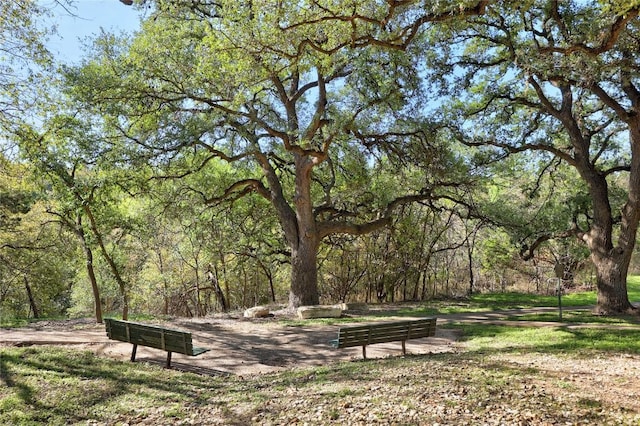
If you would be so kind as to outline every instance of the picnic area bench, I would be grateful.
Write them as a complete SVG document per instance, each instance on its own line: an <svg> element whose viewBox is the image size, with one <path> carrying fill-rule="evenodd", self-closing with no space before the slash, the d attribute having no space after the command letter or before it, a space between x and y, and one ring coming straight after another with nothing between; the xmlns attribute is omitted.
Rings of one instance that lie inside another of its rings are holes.
<svg viewBox="0 0 640 426"><path fill-rule="evenodd" d="M108 338L133 344L133 349L130 361L134 362L138 345L159 349L167 351L167 355L166 368L171 368L171 356L173 352L179 353L191 356L197 356L209 350L205 348L193 347L191 333L161 327L114 319L104 318Z"/></svg>
<svg viewBox="0 0 640 426"><path fill-rule="evenodd" d="M366 359L366 346L372 344L398 341L402 341L402 353L406 354L405 342L408 340L434 336L436 329L436 318L423 318L425 319L374 323L363 325L341 327L338 332L338 338L330 342L336 348L344 348L349 347L362 346L363 359Z"/></svg>

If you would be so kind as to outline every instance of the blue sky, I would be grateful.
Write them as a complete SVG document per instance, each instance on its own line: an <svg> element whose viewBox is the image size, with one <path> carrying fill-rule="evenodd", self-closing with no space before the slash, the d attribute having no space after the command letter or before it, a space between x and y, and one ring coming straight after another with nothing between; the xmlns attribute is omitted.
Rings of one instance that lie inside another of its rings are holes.
<svg viewBox="0 0 640 426"><path fill-rule="evenodd" d="M119 0L75 0L73 6L69 10L76 16L71 16L62 8L58 6L54 8L52 20L58 29L58 35L52 37L48 45L50 49L57 57L60 62L67 63L74 63L79 61L84 53L83 47L87 38L91 38L100 33L101 28L108 32L135 31L139 26L141 12L133 7L124 5ZM53 0L42 0L41 3L48 5L53 4Z"/></svg>

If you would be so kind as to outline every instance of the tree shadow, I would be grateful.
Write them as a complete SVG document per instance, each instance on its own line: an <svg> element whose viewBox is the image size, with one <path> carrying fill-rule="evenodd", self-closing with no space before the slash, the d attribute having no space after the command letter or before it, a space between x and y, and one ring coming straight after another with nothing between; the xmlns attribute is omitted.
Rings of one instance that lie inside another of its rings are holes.
<svg viewBox="0 0 640 426"><path fill-rule="evenodd" d="M30 411L31 421L46 425L52 419L63 419L70 424L95 419L89 412L91 407L102 405L108 401L134 394L139 387L150 388L163 393L173 393L188 399L192 404L207 404L208 400L202 397L201 389L212 390L221 388L221 381L197 381L198 387L194 387L194 380L192 375L157 374L155 369L143 368L123 368L122 363L97 357L93 353L61 349L46 351L39 347L30 347L13 354L4 349L0 353L0 378L7 389L12 390ZM52 394L62 394L67 387L71 394L60 398L52 398ZM40 386L35 386L34 383L42 384L42 390L47 397L42 397ZM90 383L101 383L98 388ZM74 389L75 383L82 390Z"/></svg>

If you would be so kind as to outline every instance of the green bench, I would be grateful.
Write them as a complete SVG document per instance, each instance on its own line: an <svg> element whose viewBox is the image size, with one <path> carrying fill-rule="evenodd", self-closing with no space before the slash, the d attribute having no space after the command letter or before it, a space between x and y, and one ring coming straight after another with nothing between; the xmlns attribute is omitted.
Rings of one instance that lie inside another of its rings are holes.
<svg viewBox="0 0 640 426"><path fill-rule="evenodd" d="M106 332L109 339L116 340L133 344L133 349L130 361L134 362L138 345L159 349L167 351L167 355L166 368L171 368L171 356L173 352L193 356L199 355L209 350L205 348L193 347L191 333L161 327L114 319L106 318L105 321Z"/></svg>
<svg viewBox="0 0 640 426"><path fill-rule="evenodd" d="M366 346L372 344L398 341L402 341L402 353L406 354L405 342L408 340L434 336L436 329L436 318L423 318L425 319L388 322L373 323L364 325L341 327L338 332L338 338L329 342L336 348L345 348L349 347L362 346L363 359L366 359Z"/></svg>

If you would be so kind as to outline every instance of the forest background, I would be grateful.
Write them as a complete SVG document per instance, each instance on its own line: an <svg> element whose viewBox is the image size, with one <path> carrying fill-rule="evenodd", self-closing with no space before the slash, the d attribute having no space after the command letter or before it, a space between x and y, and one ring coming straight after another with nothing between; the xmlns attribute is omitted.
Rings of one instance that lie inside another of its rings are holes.
<svg viewBox="0 0 640 426"><path fill-rule="evenodd" d="M306 304L343 302L424 301L485 291L554 292L558 276L566 289L595 289L602 314L631 310L626 291L626 273L638 273L636 237L640 211L640 120L638 3L634 1L535 1L521 2L452 1L248 2L168 1L113 2L111 8L139 7L143 21L137 34L98 33L79 63L59 63L44 44L51 34L44 18L57 7L73 12L74 1L7 1L0 6L1 52L0 97L0 317L93 316L100 322L103 313L196 316L262 304Z"/></svg>

